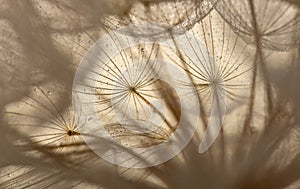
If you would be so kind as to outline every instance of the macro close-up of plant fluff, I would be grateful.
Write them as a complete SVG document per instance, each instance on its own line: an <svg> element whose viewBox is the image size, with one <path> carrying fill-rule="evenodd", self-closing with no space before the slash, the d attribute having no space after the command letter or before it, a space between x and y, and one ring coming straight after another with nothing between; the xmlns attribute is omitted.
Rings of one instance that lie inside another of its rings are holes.
<svg viewBox="0 0 300 189"><path fill-rule="evenodd" d="M0 188L36 188L163 189L300 189L300 0L62 0L0 0Z"/></svg>

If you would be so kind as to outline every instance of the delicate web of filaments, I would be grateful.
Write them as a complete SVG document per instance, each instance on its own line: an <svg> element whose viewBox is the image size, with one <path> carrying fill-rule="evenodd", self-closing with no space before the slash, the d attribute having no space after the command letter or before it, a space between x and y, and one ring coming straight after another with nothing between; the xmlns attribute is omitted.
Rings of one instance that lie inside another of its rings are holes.
<svg viewBox="0 0 300 189"><path fill-rule="evenodd" d="M143 112L146 112L143 106L145 103L155 109L152 103L146 102L150 99L158 99L159 97L152 93L160 90L158 86L158 89L155 85L158 80L154 78L156 77L156 71L159 65L156 61L150 63L150 59L156 59L158 51L156 45L151 45L149 55L144 55L147 50L145 45L139 45L138 49L137 62L147 62L145 63L138 63L134 68L137 73L133 74L131 68L129 61L133 60L133 51L131 48L128 50L131 55L127 55L124 50L120 50L122 64L115 62L111 57L110 60L115 68L114 71L112 67L105 63L103 68L101 68L102 72L98 73L94 73L99 75L99 79L95 81L100 83L96 90L100 90L103 92L97 92L100 97L101 98L95 102L100 105L103 107L98 110L98 113L106 114L106 115L111 113L114 111L114 107L121 106L120 110L124 104L132 99L133 100L136 112L135 113L138 119L139 112L137 112L138 106L141 106ZM120 123L113 121L112 122L113 117L106 121L111 128L115 123L117 127ZM127 71L126 75L122 72L121 67L124 66ZM137 93L137 96L131 95L132 90L136 90L133 92ZM158 136L162 137L164 136L155 131ZM158 129L164 133L167 132L162 130L158 126ZM120 113L118 109L113 113ZM132 60L131 60L127 57L132 57ZM106 79L105 83L102 79ZM93 86L85 86L88 87L95 87ZM113 87L118 87L114 90ZM117 137L124 137L121 135ZM95 54L94 56L98 59ZM88 78L84 77L87 79L92 79Z"/></svg>
<svg viewBox="0 0 300 189"><path fill-rule="evenodd" d="M298 8L293 5L283 1L277 0L272 1L272 0L261 1L257 0L253 0L254 8L255 18L257 21L257 26L253 26L253 17L251 13L251 7L250 2L246 1L239 1L231 0L229 1L222 1L216 5L216 9L220 14L228 23L238 35L248 42L253 43L255 42L254 37L256 34L255 28L257 27L261 40L262 46L272 50L276 50L285 51L297 46L299 43L299 34L300 20Z"/></svg>

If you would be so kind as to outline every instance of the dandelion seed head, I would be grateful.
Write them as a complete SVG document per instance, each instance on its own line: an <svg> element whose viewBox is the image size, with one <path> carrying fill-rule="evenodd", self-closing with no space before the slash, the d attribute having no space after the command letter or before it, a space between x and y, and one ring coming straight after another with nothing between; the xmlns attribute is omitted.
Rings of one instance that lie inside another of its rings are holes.
<svg viewBox="0 0 300 189"><path fill-rule="evenodd" d="M287 2L279 0L267 0L263 1L257 0L249 1L245 0L241 1L231 0L229 1L221 1L217 4L216 9L234 30L236 34L243 38L248 43L254 44L259 43L264 48L277 51L286 51L299 45L299 20L300 20L298 7ZM258 42L257 39L261 39Z"/></svg>

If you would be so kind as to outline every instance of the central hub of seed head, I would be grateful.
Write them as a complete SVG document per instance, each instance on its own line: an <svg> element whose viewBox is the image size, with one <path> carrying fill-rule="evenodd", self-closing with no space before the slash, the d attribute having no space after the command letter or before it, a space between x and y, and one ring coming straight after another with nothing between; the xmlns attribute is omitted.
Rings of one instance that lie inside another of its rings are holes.
<svg viewBox="0 0 300 189"><path fill-rule="evenodd" d="M130 92L135 92L136 90L134 86L131 86L128 88Z"/></svg>
<svg viewBox="0 0 300 189"><path fill-rule="evenodd" d="M80 135L80 133L76 131L71 130L67 130L69 131L67 132L68 136Z"/></svg>

